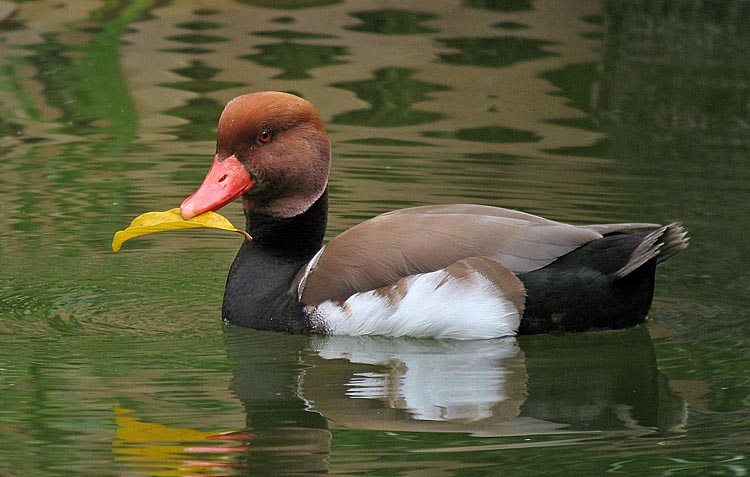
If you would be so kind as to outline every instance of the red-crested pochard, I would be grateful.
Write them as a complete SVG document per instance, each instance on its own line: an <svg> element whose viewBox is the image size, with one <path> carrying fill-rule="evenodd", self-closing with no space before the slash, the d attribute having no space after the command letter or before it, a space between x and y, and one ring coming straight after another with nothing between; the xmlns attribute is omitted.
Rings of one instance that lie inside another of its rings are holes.
<svg viewBox="0 0 750 477"><path fill-rule="evenodd" d="M403 209L383 214L349 229L323 246L328 210L328 178L331 159L330 144L321 118L310 102L285 92L261 92L240 96L228 102L219 121L214 162L200 188L180 205L185 219L214 210L242 197L247 231L254 238L243 243L229 271L222 310L223 319L234 324L261 329L353 335L376 334L394 336L476 339L522 334L626 328L644 322L653 299L655 265L688 246L686 232L679 224L661 225L636 223L574 226L507 209L477 205L440 205Z"/></svg>

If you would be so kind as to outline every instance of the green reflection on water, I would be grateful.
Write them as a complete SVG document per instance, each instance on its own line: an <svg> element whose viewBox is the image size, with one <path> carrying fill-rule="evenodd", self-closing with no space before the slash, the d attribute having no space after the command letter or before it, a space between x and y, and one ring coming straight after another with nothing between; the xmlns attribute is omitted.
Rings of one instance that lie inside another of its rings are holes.
<svg viewBox="0 0 750 477"><path fill-rule="evenodd" d="M261 31L253 32L252 35L287 40L316 39L324 39L335 38L335 35L304 32L300 32L292 30L273 30L269 31Z"/></svg>
<svg viewBox="0 0 750 477"><path fill-rule="evenodd" d="M192 13L198 16L208 16L215 15L221 12L220 11L220 10L209 8L200 8L193 10Z"/></svg>
<svg viewBox="0 0 750 477"><path fill-rule="evenodd" d="M8 14L3 16L0 20L0 31L11 31L20 30L26 27L23 22L16 18L15 18L13 14Z"/></svg>
<svg viewBox="0 0 750 477"><path fill-rule="evenodd" d="M223 283L237 243L197 234L143 239L118 256L108 251L111 234L138 212L175 200L206 171L205 156L182 154L187 141L214 141L216 121L226 99L220 89L243 86L230 60L183 58L168 68L187 79L160 86L207 96L151 108L187 121L144 130L180 139L138 139L143 119L130 96L154 85L128 82L121 71L122 35L137 39L128 48L153 46L137 43L139 33L173 20L182 29L236 41L220 22L185 21L192 15L224 13L225 6L150 17L153 7L177 8L160 2L108 2L99 11L40 34L36 45L13 45L0 69L0 91L13 105L2 104L2 227L0 231L0 475L118 475L176 470L167 463L112 461L115 398L148 421L207 431L255 426L263 434L246 453L215 461L245 465L225 472L269 474L278 469L303 469L310 461L337 475L373 474L540 475L554 468L569 475L630 474L733 475L747 473L749 407L747 207L750 180L748 164L749 7L743 3L668 4L605 2L604 13L579 19L602 27L601 59L560 58L544 64L553 69L534 75L546 89L528 92L529 97L548 96L580 113L535 117L534 121L570 128L554 148L534 149L541 157L507 154L506 143L536 144L549 136L530 122L528 130L458 123L429 127L430 121L452 119L450 106L435 100L428 111L418 109L447 86L418 80L463 67L513 68L521 61L550 58L541 42L512 45L514 40L433 38L430 54L442 54L444 62L419 70L358 63L357 81L311 78L314 68L356 60L357 37L381 38L327 25L317 11L293 13L320 31L240 32L237 41L246 45L249 34L292 40L335 38L342 50L289 49L257 62L290 62L291 78L309 78L293 86L264 77L264 86L303 91L309 98L339 87L370 103L368 109L346 111L346 99L317 105L341 127L331 138L346 151L338 155L332 192L335 227L386 210L418 203L461 200L500 203L522 197L526 206L563 215L575 210L613 220L684 221L694 238L690 249L661 266L650 329L667 328L668 334L649 347L648 336L598 334L521 340L526 372L523 414L575 427L540 436L527 431L504 437L370 428L360 421L333 429L329 448L324 446L326 421L300 397L300 389L346 389L341 384L312 378L315 373L363 380L384 369L349 363L314 362L306 337L245 338L238 332L222 337L219 314ZM419 13L379 17L385 31L426 34ZM522 23L514 16L486 27L520 30L533 37L539 12L529 10ZM402 398L397 392L380 401L347 397L361 416ZM532 2L473 2L464 5L501 11L529 9ZM34 30L42 16L27 24L10 16L0 24L2 31ZM333 17L349 26L364 7L352 3L352 10ZM189 46L171 51L209 55L211 48ZM415 423L404 409L389 425ZM312 428L315 446L289 446L304 443ZM571 145L581 131L598 133ZM367 130L415 124L425 128ZM277 23L295 23L296 17L277 17ZM441 23L450 21L448 14L436 12ZM378 28L363 17L363 28ZM356 128L357 140L345 135Z"/></svg>
<svg viewBox="0 0 750 477"><path fill-rule="evenodd" d="M3 80L0 84L0 89L11 94L13 97L17 98L20 104L12 112L3 107L3 114L0 118L0 137L7 136L21 136L24 131L23 125L10 118L31 117L29 118L39 119L39 113L33 101L23 89L22 84L22 80L18 75L15 67L11 64L0 67L0 76ZM22 138L28 142L30 138Z"/></svg>
<svg viewBox="0 0 750 477"><path fill-rule="evenodd" d="M581 129L596 130L601 130L595 123L591 114L594 109L593 102L596 98L592 94L601 78L601 73L598 65L594 63L579 63L575 64L568 64L559 69L543 73L541 77L550 81L558 90L555 95L563 96L569 100L567 104L587 114L579 118L564 118L547 120L548 123L570 126Z"/></svg>
<svg viewBox="0 0 750 477"><path fill-rule="evenodd" d="M252 61L260 65L284 69L283 73L276 75L274 79L295 80L311 78L309 70L322 67L346 63L346 61L338 58L347 55L347 48L339 46L311 45L290 42L272 44L258 45L254 48L260 49L260 53L245 55L240 58Z"/></svg>
<svg viewBox="0 0 750 477"><path fill-rule="evenodd" d="M199 33L191 33L189 34L182 34L166 37L167 40L183 43L198 45L216 43L229 41L229 39L224 37Z"/></svg>
<svg viewBox="0 0 750 477"><path fill-rule="evenodd" d="M128 200L136 186L110 179L118 174L136 168L146 170L152 165L136 166L124 158L129 154L147 153L153 146L135 142L139 121L129 94L127 82L120 67L120 37L128 31L128 24L143 19L154 6L149 0L124 4L111 4L90 13L90 18L65 26L79 41L72 45L65 43L65 34L45 32L38 43L25 47L32 55L14 57L14 63L20 66L32 65L37 73L36 79L42 86L40 107L53 107L58 113L54 120L42 119L43 115L25 106L26 100L21 96L22 111L12 114L20 120L36 119L50 133L65 133L69 139L57 144L52 137L37 142L24 137L22 152L11 151L4 172L13 177L13 185L4 191L4 203L14 211L6 222L7 230L26 235L26 239L14 244L12 252L5 256L10 273L37 275L43 283L50 278L44 271L65 256L81 260L92 247L100 247L108 241L96 227L82 227L82 217L110 216ZM75 260L69 270L85 271L88 267ZM45 233L55 233L57 245L51 246ZM15 265L17 259L29 259L28 268ZM94 21L99 27L89 28L87 21ZM43 290L51 290L51 286L46 282Z"/></svg>
<svg viewBox="0 0 750 477"><path fill-rule="evenodd" d="M187 22L176 25L177 27L194 31L202 31L222 28L222 24L213 22L201 21L190 21L192 22Z"/></svg>
<svg viewBox="0 0 750 477"><path fill-rule="evenodd" d="M463 3L470 7L497 11L510 12L514 12L528 10L532 10L533 8L531 0L464 0Z"/></svg>
<svg viewBox="0 0 750 477"><path fill-rule="evenodd" d="M500 22L493 25L493 29L494 28L509 30L521 30L528 29L529 25L521 23L509 21Z"/></svg>
<svg viewBox="0 0 750 477"><path fill-rule="evenodd" d="M172 129L172 133L179 139L189 141L211 141L215 140L215 129L217 121L225 105L213 98L200 97L189 99L185 104L166 111L166 113L189 121Z"/></svg>
<svg viewBox="0 0 750 477"><path fill-rule="evenodd" d="M387 9L382 10L366 11L350 13L351 16L362 20L363 25L345 27L350 30L391 35L400 35L415 34L434 33L438 31L420 24L424 22L439 17L431 13L407 10Z"/></svg>
<svg viewBox="0 0 750 477"><path fill-rule="evenodd" d="M503 67L510 66L518 62L534 60L550 56L554 56L558 54L544 50L545 46L554 45L555 43L547 41L508 36L500 37L470 38L454 38L436 40L447 48L460 50L456 53L441 53L437 55L440 61L448 64L461 65L469 65L487 67Z"/></svg>
<svg viewBox="0 0 750 477"><path fill-rule="evenodd" d="M284 16L280 17L276 17L271 19L272 22L282 24L289 24L294 23L297 21L294 17L288 16Z"/></svg>
<svg viewBox="0 0 750 477"><path fill-rule="evenodd" d="M638 184L639 208L648 216L685 220L694 240L677 270L670 266L661 281L688 290L683 299L672 301L660 313L693 339L673 339L659 345L672 377L695 386L702 382L714 383L702 393L703 404L709 410L731 412L747 409L747 397L750 393L750 364L746 350L750 316L747 309L748 255L742 251L747 242L746 226L736 226L738 217L745 217L750 195L750 170L747 166L747 152L750 147L750 110L746 99L750 96L750 64L746 61L750 46L749 9L746 3L733 2L729 11L708 3L698 10L682 9L674 4L662 11L605 1L607 32L595 112L609 138L612 150ZM725 333L733 328L732 337Z"/></svg>
<svg viewBox="0 0 750 477"><path fill-rule="evenodd" d="M412 104L430 99L429 93L448 90L449 88L443 85L416 80L412 77L417 71L405 68L390 67L376 71L370 80L334 83L333 86L353 92L361 99L365 100L371 105L369 109L351 111L335 115L333 119L333 123L380 127L390 127L410 125L434 122L443 116L438 113L411 109Z"/></svg>
<svg viewBox="0 0 750 477"><path fill-rule="evenodd" d="M209 54L213 52L214 50L208 48L196 47L179 47L175 48L165 48L158 51L164 52L184 54L189 55L196 55Z"/></svg>
<svg viewBox="0 0 750 477"><path fill-rule="evenodd" d="M317 7L336 4L344 1L342 0L234 0L239 3L244 4L270 8L283 9L297 9Z"/></svg>
<svg viewBox="0 0 750 477"><path fill-rule="evenodd" d="M610 147L611 145L609 139L604 138L594 142L589 146L574 147L572 146L566 146L554 148L545 148L544 151L552 154L576 157L607 157L611 154Z"/></svg>
<svg viewBox="0 0 750 477"><path fill-rule="evenodd" d="M497 126L486 126L478 128L463 128L456 131L428 131L422 134L426 137L439 138L447 138L465 141L500 143L537 142L544 138L533 132Z"/></svg>
<svg viewBox="0 0 750 477"><path fill-rule="evenodd" d="M341 143L356 144L361 144L375 146L411 147L430 145L428 143L416 141L399 140L390 138L373 137L372 138L344 141Z"/></svg>
<svg viewBox="0 0 750 477"><path fill-rule="evenodd" d="M215 81L210 79L222 70L210 67L200 60L193 60L190 67L176 69L171 71L191 79L191 81L187 81L164 83L159 84L162 86L199 93L205 93L230 88L244 86L246 83L223 81Z"/></svg>
<svg viewBox="0 0 750 477"><path fill-rule="evenodd" d="M39 80L46 84L45 93L50 103L62 110L65 120L59 130L70 134L81 135L100 133L110 134L115 140L113 144L120 144L133 139L138 120L135 113L119 63L120 37L124 34L129 23L141 19L153 6L153 2L141 0L129 4L109 6L92 14L94 18L104 18L102 26L89 36L89 41L80 46L73 47L64 44L56 34L44 34L42 43L27 47L35 54L23 58L22 62L34 65L39 71ZM79 52L83 57L78 60L71 59L71 52Z"/></svg>

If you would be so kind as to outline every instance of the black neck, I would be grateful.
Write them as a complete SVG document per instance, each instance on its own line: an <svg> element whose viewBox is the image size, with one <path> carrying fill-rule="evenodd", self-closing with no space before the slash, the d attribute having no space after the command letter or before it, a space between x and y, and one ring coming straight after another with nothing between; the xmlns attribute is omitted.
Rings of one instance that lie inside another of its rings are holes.
<svg viewBox="0 0 750 477"><path fill-rule="evenodd" d="M308 326L296 297L290 290L291 283L297 273L321 247L327 224L328 190L304 213L290 218L278 218L246 211L246 229L254 239L244 241L231 267L227 281L222 312L224 320L242 326L255 328L298 332L307 330Z"/></svg>

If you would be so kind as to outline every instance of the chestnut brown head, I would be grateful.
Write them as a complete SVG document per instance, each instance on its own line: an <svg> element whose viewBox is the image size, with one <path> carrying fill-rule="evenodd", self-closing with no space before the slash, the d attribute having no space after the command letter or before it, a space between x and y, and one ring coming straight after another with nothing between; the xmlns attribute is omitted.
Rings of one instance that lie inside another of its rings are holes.
<svg viewBox="0 0 750 477"><path fill-rule="evenodd" d="M237 97L227 104L219 121L214 164L198 191L183 202L181 208L183 216L188 218L209 210L214 211L241 196L246 210L278 217L291 217L303 213L322 195L327 185L331 159L330 144L321 118L311 103L294 95L278 92L258 92Z"/></svg>

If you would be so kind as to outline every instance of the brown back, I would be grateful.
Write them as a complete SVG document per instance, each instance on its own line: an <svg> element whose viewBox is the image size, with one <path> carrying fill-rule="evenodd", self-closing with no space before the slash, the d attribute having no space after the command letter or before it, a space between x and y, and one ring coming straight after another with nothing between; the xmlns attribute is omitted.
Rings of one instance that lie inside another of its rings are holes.
<svg viewBox="0 0 750 477"><path fill-rule="evenodd" d="M619 224L584 226L572 226L516 211L493 207L457 204L453 205L420 207L401 210L381 215L355 226L331 240L307 275L303 269L295 281L295 287L304 279L301 300L304 304L315 305L327 300L344 300L355 293L372 290L395 282L401 277L443 269L460 260L472 257L487 257L500 263L516 274L532 271L544 267L563 255L588 242L602 237L600 231L608 233L652 224Z"/></svg>

